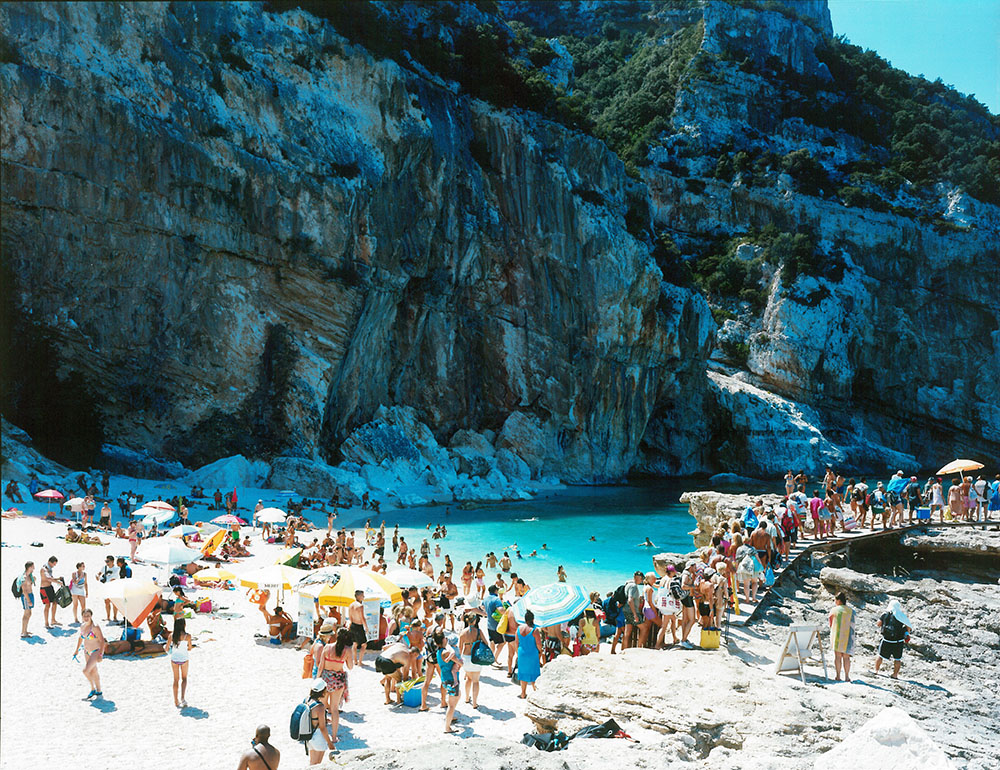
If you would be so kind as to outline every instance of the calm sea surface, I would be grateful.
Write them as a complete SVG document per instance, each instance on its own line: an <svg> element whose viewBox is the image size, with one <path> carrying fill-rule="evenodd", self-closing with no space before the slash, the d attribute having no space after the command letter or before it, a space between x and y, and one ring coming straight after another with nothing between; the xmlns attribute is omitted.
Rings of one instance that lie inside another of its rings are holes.
<svg viewBox="0 0 1000 770"><path fill-rule="evenodd" d="M686 505L677 501L682 492L709 488L705 480L646 481L615 487L574 487L541 495L529 501L462 509L455 505L434 507L406 509L384 513L388 540L396 523L408 544L417 548L425 536L431 544L431 562L439 570L447 553L455 564L457 577L466 561L485 561L486 552L494 551L499 558L506 549L513 562L512 570L534 587L555 581L559 565L565 568L570 582L604 592L615 588L636 570L652 570L651 554L666 551L687 553L694 546L690 533L696 524ZM366 515L357 508L342 512L337 523L342 526L363 528ZM430 537L436 524L445 524L448 538L435 541ZM495 579L497 570L487 570L487 586ZM639 546L646 536L655 544L655 548ZM441 544L441 558L434 558L434 545ZM516 559L515 547L520 549L523 559ZM392 545L387 543L387 561ZM536 558L528 555L537 550Z"/></svg>

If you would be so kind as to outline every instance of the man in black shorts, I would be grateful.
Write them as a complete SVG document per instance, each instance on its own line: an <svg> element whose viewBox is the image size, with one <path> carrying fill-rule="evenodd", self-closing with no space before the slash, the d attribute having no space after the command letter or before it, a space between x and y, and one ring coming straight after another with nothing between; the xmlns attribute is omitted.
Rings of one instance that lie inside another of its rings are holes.
<svg viewBox="0 0 1000 770"><path fill-rule="evenodd" d="M350 632L353 643L353 649L355 660L355 665L362 666L367 644L367 623L364 612L364 591L358 589L355 593L355 601L349 606L348 613L350 624Z"/></svg>

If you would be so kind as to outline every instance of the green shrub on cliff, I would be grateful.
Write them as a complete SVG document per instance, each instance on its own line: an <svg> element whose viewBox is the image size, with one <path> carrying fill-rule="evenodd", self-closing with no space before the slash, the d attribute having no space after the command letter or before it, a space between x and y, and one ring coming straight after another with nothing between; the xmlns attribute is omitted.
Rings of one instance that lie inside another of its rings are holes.
<svg viewBox="0 0 1000 770"><path fill-rule="evenodd" d="M795 106L794 112L815 124L851 133L874 145L888 148L888 169L920 186L941 182L955 183L980 200L1000 204L1000 120L973 98L962 95L939 79L933 82L895 68L874 52L849 43L844 37L836 37L816 53L831 71L840 100L830 105L807 97L821 84L804 82L807 98Z"/></svg>
<svg viewBox="0 0 1000 770"><path fill-rule="evenodd" d="M614 38L562 36L560 40L574 58L574 96L579 96L583 110L594 123L596 135L607 143L627 164L640 165L646 161L649 143L668 127L678 89L701 42L704 26L700 22L684 28L669 36L661 36L655 27L649 32L623 33Z"/></svg>

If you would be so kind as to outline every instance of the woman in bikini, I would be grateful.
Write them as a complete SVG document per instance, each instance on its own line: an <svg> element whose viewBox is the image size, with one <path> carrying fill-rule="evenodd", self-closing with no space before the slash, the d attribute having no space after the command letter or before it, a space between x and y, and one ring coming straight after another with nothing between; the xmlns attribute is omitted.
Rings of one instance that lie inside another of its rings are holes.
<svg viewBox="0 0 1000 770"><path fill-rule="evenodd" d="M471 589L471 585L474 575L474 571L471 562L467 562L463 569L461 577L462 591L463 596L469 596Z"/></svg>
<svg viewBox="0 0 1000 770"><path fill-rule="evenodd" d="M70 590L74 615L74 622L79 624L78 611L86 610L86 602L89 588L85 571L85 566L84 561L76 564L76 571L71 574L70 583Z"/></svg>
<svg viewBox="0 0 1000 770"><path fill-rule="evenodd" d="M486 587L485 584L485 573L482 567L482 563L481 561L477 563L475 570L475 576L476 594L480 599L484 599Z"/></svg>
<svg viewBox="0 0 1000 770"><path fill-rule="evenodd" d="M464 630L459 636L459 652L465 677L465 703L471 703L473 709L478 709L478 699L482 666L473 662L472 657L472 648L478 640L486 643L479 625L479 620L481 616L473 613L466 613L463 618Z"/></svg>
<svg viewBox="0 0 1000 770"><path fill-rule="evenodd" d="M167 648L173 674L173 694L176 708L187 708L187 703L185 699L190 652L192 645L191 635L186 632L186 621L182 618L175 616L172 635L168 641ZM178 700L178 685L180 685L180 700Z"/></svg>
<svg viewBox="0 0 1000 770"><path fill-rule="evenodd" d="M348 700L348 672L353 666L353 657L351 653L353 641L350 631L343 628L338 631L335 642L329 643L324 647L318 668L319 677L325 683L326 691L324 700L327 710L330 714L330 727L331 743L336 743L340 716L340 704Z"/></svg>
<svg viewBox="0 0 1000 770"><path fill-rule="evenodd" d="M98 698L102 697L101 683L97 666L103 656L107 646L107 642L99 626L93 622L93 614L91 609L85 609L82 613L83 620L80 630L77 645L73 655L75 659L82 644L85 661L83 671L84 675L91 686L91 690L84 699Z"/></svg>

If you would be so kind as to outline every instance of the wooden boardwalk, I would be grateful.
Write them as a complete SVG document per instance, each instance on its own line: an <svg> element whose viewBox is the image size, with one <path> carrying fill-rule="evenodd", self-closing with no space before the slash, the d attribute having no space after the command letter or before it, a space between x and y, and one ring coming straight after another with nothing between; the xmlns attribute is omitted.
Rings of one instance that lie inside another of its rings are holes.
<svg viewBox="0 0 1000 770"><path fill-rule="evenodd" d="M753 620L758 610L766 601L772 588L781 582L781 577L803 557L814 552L840 549L854 542L875 540L880 538L898 536L910 531L926 529L930 527L941 528L987 526L999 526L1000 522L994 521L934 523L923 521L916 524L884 530L880 529L872 530L867 529L848 533L840 533L834 538L820 539L800 537L795 547L791 548L785 561L781 567L775 570L775 582L773 587L758 589L756 603L743 601L742 592L739 593L739 614L734 611L729 614L729 622L731 626L740 627L747 625Z"/></svg>

